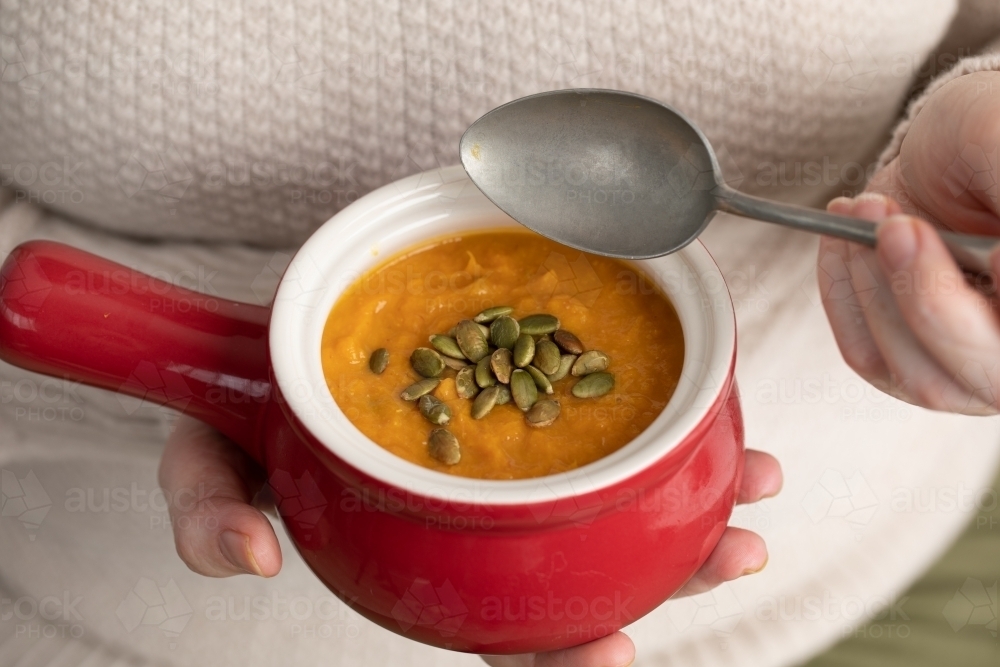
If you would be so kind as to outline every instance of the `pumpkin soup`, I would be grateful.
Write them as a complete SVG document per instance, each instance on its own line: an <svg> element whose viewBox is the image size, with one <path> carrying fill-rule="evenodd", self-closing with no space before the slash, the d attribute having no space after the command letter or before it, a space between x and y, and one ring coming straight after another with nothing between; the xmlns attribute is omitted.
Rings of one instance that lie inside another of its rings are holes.
<svg viewBox="0 0 1000 667"><path fill-rule="evenodd" d="M380 446L413 463L456 475L488 479L517 479L544 476L577 468L616 451L642 432L662 410L679 382L684 349L680 320L669 300L646 276L624 261L575 251L528 231L504 230L466 233L429 242L390 258L362 276L341 295L326 321L321 350L324 373L333 398L356 427Z"/></svg>

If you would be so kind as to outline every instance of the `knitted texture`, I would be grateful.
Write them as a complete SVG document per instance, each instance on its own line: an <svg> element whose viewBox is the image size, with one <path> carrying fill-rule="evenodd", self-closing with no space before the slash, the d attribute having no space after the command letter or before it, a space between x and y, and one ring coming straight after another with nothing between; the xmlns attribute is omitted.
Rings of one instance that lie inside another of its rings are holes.
<svg viewBox="0 0 1000 667"><path fill-rule="evenodd" d="M873 156L883 147L921 62L943 38L958 8L956 0L846 0L836 3L760 0L515 1L495 4L482 0L299 0L294 3L225 0L71 1L14 0L0 4L0 160L3 182L28 194L18 195L106 229L147 237L240 241L270 246L295 245L343 206L375 187L421 169L457 162L457 141L468 124L493 107L531 92L570 87L608 87L638 92L667 102L690 116L711 139L731 180L745 190L788 200L817 203L834 192L859 186Z"/></svg>

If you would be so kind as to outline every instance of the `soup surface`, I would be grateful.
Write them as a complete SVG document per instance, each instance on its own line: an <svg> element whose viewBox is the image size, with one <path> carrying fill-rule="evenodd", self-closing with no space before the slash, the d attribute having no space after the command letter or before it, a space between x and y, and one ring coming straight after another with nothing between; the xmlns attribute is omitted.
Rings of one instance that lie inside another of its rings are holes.
<svg viewBox="0 0 1000 667"><path fill-rule="evenodd" d="M681 323L669 299L632 265L618 260L579 252L527 231L503 230L468 233L431 241L389 259L362 276L337 300L325 326L321 349L324 374L333 398L356 427L374 442L412 463L460 476L489 479L521 479L560 473L590 463L619 449L643 431L665 407L680 378L684 349ZM433 395L451 407L452 417L446 428L458 438L462 460L448 467L428 454L428 438L433 428L413 403L399 397L403 389L420 379L408 360L413 349L428 346L428 336L447 332L460 320L472 318L482 310L499 305L514 307L514 318L542 312L558 316L562 328L576 334L587 349L597 349L609 354L616 384L611 392L596 398L577 398L570 392L578 378L570 376L555 383L552 398L562 406L559 417L549 427L531 427L514 401L497 406L481 420L471 418L472 400L457 397L454 370L446 369ZM388 366L378 376L369 369L369 356L380 347L389 352Z"/></svg>

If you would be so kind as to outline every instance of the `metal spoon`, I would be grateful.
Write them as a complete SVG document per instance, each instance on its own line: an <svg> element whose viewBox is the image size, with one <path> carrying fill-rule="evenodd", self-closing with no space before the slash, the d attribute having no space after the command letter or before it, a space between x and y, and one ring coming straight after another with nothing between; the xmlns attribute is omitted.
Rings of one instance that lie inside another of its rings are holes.
<svg viewBox="0 0 1000 667"><path fill-rule="evenodd" d="M571 247L603 255L637 259L665 255L684 247L699 235L718 210L807 231L842 238L872 247L876 244L875 224L814 209L765 200L738 192L724 182L718 161L707 139L685 116L668 106L642 96L610 90L576 89L536 94L507 103L485 114L469 127L460 141L461 160L472 181L501 209L528 228ZM941 232L941 237L960 265L970 273L989 272L989 255L998 242L996 238Z"/></svg>

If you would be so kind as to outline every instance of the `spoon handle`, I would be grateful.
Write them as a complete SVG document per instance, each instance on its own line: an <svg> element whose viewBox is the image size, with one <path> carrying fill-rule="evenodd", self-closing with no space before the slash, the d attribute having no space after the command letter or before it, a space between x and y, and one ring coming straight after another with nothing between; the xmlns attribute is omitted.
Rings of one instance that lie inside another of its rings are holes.
<svg viewBox="0 0 1000 667"><path fill-rule="evenodd" d="M829 213L821 210L766 200L741 193L725 186L721 186L716 197L717 210L769 222L800 230L844 239L871 247L876 246L876 225L867 221ZM989 257L1000 241L995 237L969 235L950 232L938 232L957 263L966 271L977 274L991 272Z"/></svg>

